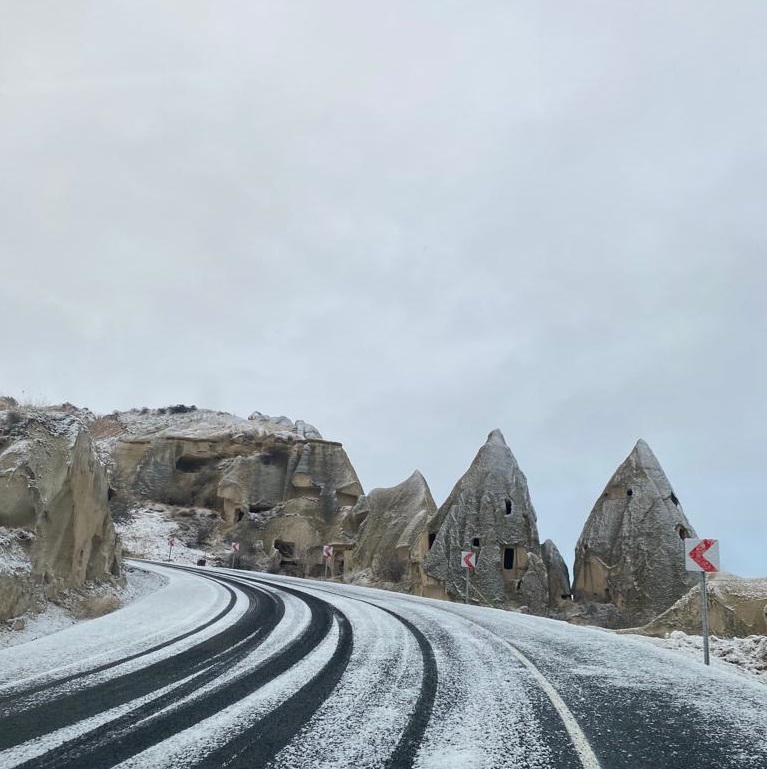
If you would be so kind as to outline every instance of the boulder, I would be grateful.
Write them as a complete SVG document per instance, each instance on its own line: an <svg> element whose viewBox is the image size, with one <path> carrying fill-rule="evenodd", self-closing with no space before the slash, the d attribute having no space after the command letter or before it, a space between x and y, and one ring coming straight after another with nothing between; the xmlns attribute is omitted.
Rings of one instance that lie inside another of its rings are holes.
<svg viewBox="0 0 767 769"><path fill-rule="evenodd" d="M392 488L377 488L359 500L352 512L352 517L364 520L360 527L353 556L354 570L370 569L373 580L389 582L404 582L417 589L421 586L424 576L421 570L421 562L428 549L427 525L436 514L437 508L427 483L422 474L416 470L406 481Z"/></svg>
<svg viewBox="0 0 767 769"><path fill-rule="evenodd" d="M121 551L112 523L108 506L109 487L105 470L98 458L87 427L78 417L63 411L12 408L0 412L0 541L3 555L0 561L0 619L18 614L33 607L38 597L55 598L63 589L80 587L87 581L103 581L121 577Z"/></svg>
<svg viewBox="0 0 767 769"><path fill-rule="evenodd" d="M432 544L424 563L425 573L442 583L448 596L459 597L464 594L466 573L460 562L460 551L475 549L478 554L476 570L471 576L471 598L481 603L514 607L526 605L535 613L544 613L549 603L548 579L539 541L536 514L531 502L526 479L500 431L493 430L468 470L455 486L429 527Z"/></svg>
<svg viewBox="0 0 767 769"><path fill-rule="evenodd" d="M707 582L708 611L710 632L717 637L746 637L752 635L767 635L767 579L749 579L727 574L716 574L708 577ZM701 588L698 584L660 615L638 630L633 631L653 636L662 637L674 631L681 631L693 635L700 635L702 631L701 600Z"/></svg>
<svg viewBox="0 0 767 769"><path fill-rule="evenodd" d="M576 545L573 592L575 600L586 603L611 604L616 608L614 624L643 624L670 606L691 588L696 579L685 568L683 539L696 536L660 464L646 443L640 439L633 450L615 472L594 506Z"/></svg>

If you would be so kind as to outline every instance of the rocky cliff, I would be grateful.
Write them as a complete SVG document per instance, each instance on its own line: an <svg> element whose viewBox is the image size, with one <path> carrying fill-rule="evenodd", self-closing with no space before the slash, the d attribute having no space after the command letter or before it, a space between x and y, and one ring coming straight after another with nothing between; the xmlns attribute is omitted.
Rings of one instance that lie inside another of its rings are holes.
<svg viewBox="0 0 767 769"><path fill-rule="evenodd" d="M322 564L321 546L329 542L337 542L338 570L342 570L344 545L352 543L351 534L344 530L345 516L363 492L359 480L340 442L323 440L317 429L301 421L295 423L285 417L272 418L256 412L248 420L224 413L180 406L160 410L116 413L100 421L99 429L104 435L104 449L111 457L111 476L117 503L160 502L176 506L201 507L218 511L225 526L225 539L240 542L242 566L269 566L290 573L317 573Z"/></svg>
<svg viewBox="0 0 767 769"><path fill-rule="evenodd" d="M646 443L640 439L633 450L612 476L593 508L576 546L573 592L576 600L588 604L610 605L616 611L600 614L603 624L621 626L642 624L668 608L694 585L695 579L685 570L683 540L696 535L657 459Z"/></svg>
<svg viewBox="0 0 767 769"><path fill-rule="evenodd" d="M429 527L432 544L424 563L425 572L443 584L448 595L459 596L463 593L466 574L460 563L460 551L474 549L477 553L477 565L472 577L470 597L478 602L502 606L525 606L535 613L545 613L550 601L548 573L542 557L535 511L531 502L526 479L500 431L494 430L476 456L469 469L458 482Z"/></svg>
<svg viewBox="0 0 767 769"><path fill-rule="evenodd" d="M87 581L100 581L120 576L120 549L109 514L108 501L109 488L105 471L97 455L87 427L77 416L61 411L17 408L10 399L0 403L0 546L0 618L10 617L32 608L39 597L54 598L64 589L82 586Z"/></svg>

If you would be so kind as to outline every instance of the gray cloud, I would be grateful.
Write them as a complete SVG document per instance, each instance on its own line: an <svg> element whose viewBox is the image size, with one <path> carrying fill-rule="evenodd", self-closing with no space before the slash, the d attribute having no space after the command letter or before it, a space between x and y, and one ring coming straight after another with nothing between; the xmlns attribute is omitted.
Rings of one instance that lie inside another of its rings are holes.
<svg viewBox="0 0 767 769"><path fill-rule="evenodd" d="M729 8L708 2L622 4L585 1L567 4L294 2L6 3L0 38L0 317L3 325L1 389L15 395L80 402L99 411L184 401L246 414L255 409L311 420L329 437L343 440L366 488L398 483L419 466L442 502L492 427L501 427L529 478L543 534L554 538L568 557L589 510L611 473L641 435L655 449L699 533L721 537L725 567L744 574L764 574L758 545L767 532L757 509L761 481L760 440L765 425L764 198L767 166L765 7L756 1Z"/></svg>

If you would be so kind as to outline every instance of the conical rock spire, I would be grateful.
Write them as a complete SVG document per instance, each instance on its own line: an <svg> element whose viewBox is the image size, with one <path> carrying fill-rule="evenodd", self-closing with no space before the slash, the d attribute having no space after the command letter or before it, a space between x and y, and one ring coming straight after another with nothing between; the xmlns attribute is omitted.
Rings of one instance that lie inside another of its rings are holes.
<svg viewBox="0 0 767 769"><path fill-rule="evenodd" d="M683 540L695 534L660 464L648 445L640 439L632 451L613 475L592 510L576 546L573 592L577 601L613 604L623 617L616 624L639 624L650 619L671 605L689 589L694 579L685 569Z"/></svg>
<svg viewBox="0 0 767 769"><path fill-rule="evenodd" d="M428 529L435 539L423 565L426 573L443 583L448 594L459 596L464 588L466 573L460 562L460 551L476 548L478 555L470 597L483 603L527 605L534 611L543 611L549 602L546 570L542 560L535 511L531 502L526 479L499 429L491 432L467 471L455 486Z"/></svg>

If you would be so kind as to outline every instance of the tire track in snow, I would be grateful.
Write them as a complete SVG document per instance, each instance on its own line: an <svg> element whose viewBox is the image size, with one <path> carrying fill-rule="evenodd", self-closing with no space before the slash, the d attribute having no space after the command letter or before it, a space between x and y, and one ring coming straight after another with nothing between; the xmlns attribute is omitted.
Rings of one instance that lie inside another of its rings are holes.
<svg viewBox="0 0 767 769"><path fill-rule="evenodd" d="M249 587L250 605L239 621L224 631L185 651L133 672L101 682L94 686L33 707L23 712L9 713L0 722L0 750L4 750L142 698L187 678L187 682L159 698L152 699L136 711L131 711L119 720L120 727L156 712L182 696L213 680L260 644L279 622L284 609L280 601L267 592ZM89 741L104 739L119 726L114 722L74 741L84 751ZM77 747L68 743L57 750L63 755ZM45 757L45 763L56 760L53 752Z"/></svg>
<svg viewBox="0 0 767 769"><path fill-rule="evenodd" d="M111 661L83 671L57 678L50 678L41 683L30 686L19 686L0 696L0 719L11 713L29 709L37 702L36 694L44 693L44 699L48 702L66 694L70 694L77 689L77 683L81 682L84 686L88 686L88 680L99 674L127 664L156 653L201 633L224 618L233 611L237 598L235 591L221 580L211 578L212 581L222 585L229 595L229 600L225 608L207 622L195 628L139 652Z"/></svg>
<svg viewBox="0 0 767 769"><path fill-rule="evenodd" d="M417 627L397 613L356 596L343 595L314 585L298 588L304 594L332 596L335 606L343 611L350 620L355 641L354 656L338 685L304 729L297 731L289 742L268 767L299 766L344 769L349 766L372 769L409 767L430 717L437 684L437 669L430 643ZM283 588L285 583L276 579L258 580L261 584L278 585ZM411 655L417 655L419 662L414 672Z"/></svg>
<svg viewBox="0 0 767 769"><path fill-rule="evenodd" d="M471 619L426 602L414 603L409 596L376 596L372 599L378 607L395 606L399 613L417 607L412 620L421 628L436 654L439 682L431 725L419 740L418 750L413 763L404 762L395 766L414 766L432 769L468 763L491 767L542 767L599 769L599 764L577 722L546 678L506 640ZM500 682L502 691L511 693L511 697L488 700L487 689ZM458 734L474 731L476 738L473 743L462 741ZM347 596L346 592L329 589L334 595ZM490 670L498 680L494 682L488 678ZM509 659L509 650L515 661Z"/></svg>
<svg viewBox="0 0 767 769"><path fill-rule="evenodd" d="M307 637L302 644L296 644L290 655L284 655L263 671L264 681L260 682L259 687L285 672L309 653L330 632L334 619L338 626L339 632L338 643L330 659L313 678L265 716L194 764L197 769L221 769L225 767L245 767L249 769L264 769L309 720L333 691L347 666L353 650L353 642L351 626L347 617L331 604L301 591L280 585L279 589L300 598L309 606L312 616Z"/></svg>
<svg viewBox="0 0 767 769"><path fill-rule="evenodd" d="M70 769L86 766L90 769L105 769L130 758L173 736L182 729L211 717L265 685L298 663L323 641L337 621L341 629L341 639L330 663L301 690L302 697L294 696L271 712L264 720L265 728L261 745L267 748L285 732L285 712L293 723L299 723L296 713L305 709L312 699L323 699L334 685L333 679L344 670L343 656L351 650L351 633L344 633L345 617L317 599L311 602L312 620L294 641L273 657L212 689L205 697L192 698L195 689L194 682L151 701L120 718L48 752L36 759L16 765L25 769ZM224 753L231 757L232 743L224 745ZM212 766L225 765L215 758ZM253 739L248 735L246 751Z"/></svg>

